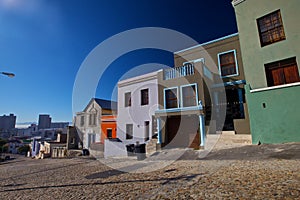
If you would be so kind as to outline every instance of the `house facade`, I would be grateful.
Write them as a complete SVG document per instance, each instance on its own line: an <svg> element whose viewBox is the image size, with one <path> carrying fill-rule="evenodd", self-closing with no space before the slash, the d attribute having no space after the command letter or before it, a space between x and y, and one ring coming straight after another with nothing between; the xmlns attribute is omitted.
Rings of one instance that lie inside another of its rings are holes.
<svg viewBox="0 0 300 200"><path fill-rule="evenodd" d="M300 28L297 24L300 17L299 9L300 3L298 0L281 1L279 0L268 1L252 0L234 0L232 3L235 10L238 27L246 81L246 98L248 103L252 137L253 144L262 143L276 143L300 141L300 136L299 132L300 124L300 108L298 104L300 96L299 60L300 54L300 50L298 46L300 43Z"/></svg>
<svg viewBox="0 0 300 200"><path fill-rule="evenodd" d="M117 124L116 120L117 116L115 115L106 115L101 117L101 143L104 143L104 140L107 139L115 139L117 136L116 131L117 133Z"/></svg>
<svg viewBox="0 0 300 200"><path fill-rule="evenodd" d="M154 115L154 111L158 108L158 82L157 78L158 72L154 72L135 77L120 81L118 84L118 109L117 126L118 124L117 133L117 137L126 143L134 143L138 141L142 143L148 142L156 132L156 123Z"/></svg>
<svg viewBox="0 0 300 200"><path fill-rule="evenodd" d="M82 142L82 148L84 148L89 149L93 143L100 143L101 141L101 116L106 115L111 115L116 112L117 108L117 103L113 101L106 100L94 98L92 98L89 103L83 111L81 112L76 113L76 115L74 121L75 126Z"/></svg>
<svg viewBox="0 0 300 200"><path fill-rule="evenodd" d="M205 132L213 133L224 130L239 133L250 133L247 109L244 94L244 87L245 81L238 34L234 34L179 51L174 54L175 67L161 71L158 76L159 92L159 104L163 106L155 112L159 129L159 142L163 148L165 146L172 147L189 147L197 149L204 147ZM205 130L202 130L205 125Z"/></svg>
<svg viewBox="0 0 300 200"><path fill-rule="evenodd" d="M127 156L127 152L126 145L133 144L137 142L149 144L152 140L153 136L157 135L156 125L156 121L154 115L155 110L158 109L158 84L157 77L158 73L157 71L124 80L118 82L118 106L117 125L116 140L105 140L105 144L104 157ZM156 139L154 145L156 148Z"/></svg>

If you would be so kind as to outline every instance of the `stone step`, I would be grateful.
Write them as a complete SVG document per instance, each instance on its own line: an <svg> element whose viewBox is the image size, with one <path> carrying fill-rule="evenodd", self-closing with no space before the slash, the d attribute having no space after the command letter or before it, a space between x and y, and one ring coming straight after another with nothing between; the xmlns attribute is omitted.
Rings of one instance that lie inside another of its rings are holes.
<svg viewBox="0 0 300 200"><path fill-rule="evenodd" d="M222 135L235 135L236 134L235 131L222 131Z"/></svg>

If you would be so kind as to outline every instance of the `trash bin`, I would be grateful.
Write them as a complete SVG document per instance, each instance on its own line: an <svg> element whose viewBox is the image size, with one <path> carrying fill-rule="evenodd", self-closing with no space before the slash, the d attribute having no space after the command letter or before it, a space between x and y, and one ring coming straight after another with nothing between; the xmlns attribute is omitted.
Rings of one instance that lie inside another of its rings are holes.
<svg viewBox="0 0 300 200"><path fill-rule="evenodd" d="M135 149L134 144L128 144L130 145L126 145L127 153L128 156L134 156L134 147Z"/></svg>
<svg viewBox="0 0 300 200"><path fill-rule="evenodd" d="M83 157L84 156L88 156L89 154L89 150L87 149L83 149L82 152Z"/></svg>
<svg viewBox="0 0 300 200"><path fill-rule="evenodd" d="M137 156L137 160L144 160L146 157L146 144L138 144L138 142L135 146L135 152Z"/></svg>

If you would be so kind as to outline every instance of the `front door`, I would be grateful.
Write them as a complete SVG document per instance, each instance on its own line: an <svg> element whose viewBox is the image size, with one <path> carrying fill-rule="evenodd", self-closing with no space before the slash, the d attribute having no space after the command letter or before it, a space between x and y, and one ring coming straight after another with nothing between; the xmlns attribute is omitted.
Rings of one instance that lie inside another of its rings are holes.
<svg viewBox="0 0 300 200"><path fill-rule="evenodd" d="M196 115L181 115L183 116L177 115L179 116L172 116L167 118L166 127L166 141L165 145L167 145L167 148L184 148L191 147L196 148L200 143L198 131L199 127L199 117Z"/></svg>
<svg viewBox="0 0 300 200"><path fill-rule="evenodd" d="M226 116L224 125L223 130L234 130L234 125L233 120L236 119L240 119L244 118L244 109L243 105L244 101L244 93L243 89L239 88L228 88L230 89L226 89L227 104L226 111Z"/></svg>
<svg viewBox="0 0 300 200"><path fill-rule="evenodd" d="M107 138L110 139L112 138L112 129L106 129L107 134Z"/></svg>
<svg viewBox="0 0 300 200"><path fill-rule="evenodd" d="M179 130L181 119L181 117L179 116L170 116L172 117L168 117L166 123L166 134L165 145L167 145L172 142L172 141L178 132ZM176 147L173 145L172 145L172 146ZM173 142L174 144L174 141Z"/></svg>
<svg viewBox="0 0 300 200"><path fill-rule="evenodd" d="M94 134L88 134L88 148L90 148L91 144L94 143L95 143L96 135Z"/></svg>

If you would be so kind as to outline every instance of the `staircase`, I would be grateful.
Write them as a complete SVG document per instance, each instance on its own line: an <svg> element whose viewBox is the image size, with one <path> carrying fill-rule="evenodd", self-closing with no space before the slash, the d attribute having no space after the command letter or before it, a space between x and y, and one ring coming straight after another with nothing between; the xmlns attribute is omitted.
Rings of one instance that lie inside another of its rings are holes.
<svg viewBox="0 0 300 200"><path fill-rule="evenodd" d="M147 154L151 154L155 152L156 152L157 148L156 150L157 140L158 142L157 138L154 138L150 140L146 145L146 152Z"/></svg>

